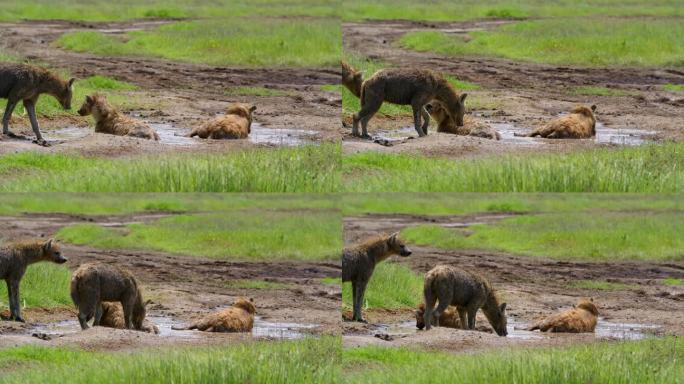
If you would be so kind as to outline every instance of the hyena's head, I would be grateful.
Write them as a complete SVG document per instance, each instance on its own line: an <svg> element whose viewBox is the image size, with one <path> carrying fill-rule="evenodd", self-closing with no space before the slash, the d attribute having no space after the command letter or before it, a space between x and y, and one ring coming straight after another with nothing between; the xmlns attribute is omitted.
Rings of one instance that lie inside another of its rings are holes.
<svg viewBox="0 0 684 384"><path fill-rule="evenodd" d="M460 127L464 125L465 105L465 100L468 94L464 93L458 97L458 102L453 106L453 110L451 112L454 118L456 125Z"/></svg>
<svg viewBox="0 0 684 384"><path fill-rule="evenodd" d="M362 76L363 76L362 72L356 70L347 63L345 61L341 61L342 71L342 83L346 88L351 89L357 88L362 82Z"/></svg>
<svg viewBox="0 0 684 384"><path fill-rule="evenodd" d="M399 233L395 232L388 237L387 244L389 248L390 252L397 254L403 257L411 256L412 251L406 246L405 242L398 237Z"/></svg>
<svg viewBox="0 0 684 384"><path fill-rule="evenodd" d="M501 303L503 304L499 304L488 306L483 307L483 311L490 324L494 329L498 336L507 336L507 319L505 309L506 311L506 303Z"/></svg>
<svg viewBox="0 0 684 384"><path fill-rule="evenodd" d="M583 106L579 106L574 108L571 112L573 114L577 114L585 117L591 121L591 131L595 136L596 131L595 129L596 119L594 114L597 108L596 105L592 105L590 108Z"/></svg>
<svg viewBox="0 0 684 384"><path fill-rule="evenodd" d="M41 248L42 252L42 259L47 261L51 261L60 264L65 263L67 260L62 254L60 245L55 242L54 239L49 239L43 244Z"/></svg>
<svg viewBox="0 0 684 384"><path fill-rule="evenodd" d="M452 119L447 110L442 103L436 100L432 100L424 106L424 108L432 118L436 121L439 126L444 121L448 119Z"/></svg>
<svg viewBox="0 0 684 384"><path fill-rule="evenodd" d="M416 328L420 330L424 329L425 325L424 319L425 309L425 305L424 303L420 303L418 307L414 312L416 319Z"/></svg>
<svg viewBox="0 0 684 384"><path fill-rule="evenodd" d="M251 124L253 120L253 113L257 107L253 105L244 103L233 103L228 107L227 112L228 115L235 115L240 116L244 118L248 121L248 133L251 133Z"/></svg>
<svg viewBox="0 0 684 384"><path fill-rule="evenodd" d="M106 97L97 93L92 95L86 96L84 101L79 110L78 109L78 114L82 116L92 115L97 116L101 114L101 108L105 105L106 101Z"/></svg>
<svg viewBox="0 0 684 384"><path fill-rule="evenodd" d="M144 302L143 303L140 295L139 301L133 306L132 322L135 330L143 330L143 323L146 316L146 307L151 303L151 299Z"/></svg>
<svg viewBox="0 0 684 384"><path fill-rule="evenodd" d="M236 301L233 305L233 307L240 308L246 311L251 314L255 314L256 310L253 304L253 299L251 298L248 300L244 298L240 298L236 300Z"/></svg>
<svg viewBox="0 0 684 384"><path fill-rule="evenodd" d="M64 86L58 94L57 98L62 107L66 110L71 110L71 104L73 93L73 85L76 79L72 77L68 82L64 83Z"/></svg>
<svg viewBox="0 0 684 384"><path fill-rule="evenodd" d="M578 308L585 310L593 314L594 316L598 316L598 310L596 306L593 302L593 298L589 298L591 299L582 299L577 303L575 307Z"/></svg>

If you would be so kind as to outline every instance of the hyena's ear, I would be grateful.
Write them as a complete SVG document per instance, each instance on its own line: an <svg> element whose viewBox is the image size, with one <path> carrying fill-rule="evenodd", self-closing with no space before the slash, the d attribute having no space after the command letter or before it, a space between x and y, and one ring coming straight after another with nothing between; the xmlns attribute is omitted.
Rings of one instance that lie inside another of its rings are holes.
<svg viewBox="0 0 684 384"><path fill-rule="evenodd" d="M89 95L87 95L86 98L86 102L89 104L93 103L93 98Z"/></svg>
<svg viewBox="0 0 684 384"><path fill-rule="evenodd" d="M252 105L249 109L249 111L250 113L255 111L257 108L255 105Z"/></svg>
<svg viewBox="0 0 684 384"><path fill-rule="evenodd" d="M43 251L47 252L51 250L54 239L51 238L45 242L42 247L43 249Z"/></svg>
<svg viewBox="0 0 684 384"><path fill-rule="evenodd" d="M250 296L249 301L253 303L254 301L255 300L251 297Z"/></svg>
<svg viewBox="0 0 684 384"><path fill-rule="evenodd" d="M153 302L151 301L153 300L149 299L148 300L144 302L143 306L146 307Z"/></svg>
<svg viewBox="0 0 684 384"><path fill-rule="evenodd" d="M76 80L76 78L72 78L68 81L68 85L71 89L72 88L74 83Z"/></svg>
<svg viewBox="0 0 684 384"><path fill-rule="evenodd" d="M395 232L391 234L388 241L390 245L391 244L394 244L396 241L399 234L399 232Z"/></svg>
<svg viewBox="0 0 684 384"><path fill-rule="evenodd" d="M501 313L505 312L505 311L507 304L508 303L502 303L499 308L499 309Z"/></svg>
<svg viewBox="0 0 684 384"><path fill-rule="evenodd" d="M465 99L466 99L468 95L467 93L464 93L460 95L459 99L462 105L463 103L464 105Z"/></svg>
<svg viewBox="0 0 684 384"><path fill-rule="evenodd" d="M591 108L592 112L595 112L597 108L597 107L596 105L592 105Z"/></svg>

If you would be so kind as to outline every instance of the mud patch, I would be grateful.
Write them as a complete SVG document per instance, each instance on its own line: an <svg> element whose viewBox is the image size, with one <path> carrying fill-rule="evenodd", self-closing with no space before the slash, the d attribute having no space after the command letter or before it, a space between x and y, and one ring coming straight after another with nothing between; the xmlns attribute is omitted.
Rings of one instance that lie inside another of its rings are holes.
<svg viewBox="0 0 684 384"><path fill-rule="evenodd" d="M50 140L54 140L59 142L63 141L76 140L84 138L88 136L92 132L92 129L86 127L68 126L67 127L61 128L51 131L45 133L45 136Z"/></svg>
<svg viewBox="0 0 684 384"><path fill-rule="evenodd" d="M254 337L274 339L297 339L311 334L305 330L310 330L319 326L315 324L290 323L284 322L270 322L264 321L257 317L255 320L252 334Z"/></svg>
<svg viewBox="0 0 684 384"><path fill-rule="evenodd" d="M149 123L150 127L151 127L156 131L160 138L159 142L163 144L169 145L180 146L189 146L198 145L199 141L190 138L185 136L182 130L175 128L173 125L165 123Z"/></svg>
<svg viewBox="0 0 684 384"><path fill-rule="evenodd" d="M505 122L489 122L488 124L500 134L501 138L500 142L506 144L526 146L538 146L544 143L532 137L519 136L527 133L531 130L519 127L511 123Z"/></svg>

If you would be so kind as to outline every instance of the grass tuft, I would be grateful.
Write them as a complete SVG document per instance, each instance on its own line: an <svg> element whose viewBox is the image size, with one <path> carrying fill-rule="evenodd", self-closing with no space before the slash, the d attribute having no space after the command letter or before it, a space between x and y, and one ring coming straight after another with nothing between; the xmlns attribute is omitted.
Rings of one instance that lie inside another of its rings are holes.
<svg viewBox="0 0 684 384"><path fill-rule="evenodd" d="M364 299L364 308L369 309L377 308L390 309L415 308L422 300L423 282L423 278L415 273L407 267L396 263L388 262L378 264L367 287ZM343 304L345 308L352 309L352 294L351 283L347 282L343 284Z"/></svg>
<svg viewBox="0 0 684 384"><path fill-rule="evenodd" d="M20 286L20 296L22 308L31 308L36 307L47 308L73 305L69 293L69 287L71 276L69 269L64 266L46 262L41 262L28 267ZM0 307L8 307L8 296L5 284L0 284Z"/></svg>

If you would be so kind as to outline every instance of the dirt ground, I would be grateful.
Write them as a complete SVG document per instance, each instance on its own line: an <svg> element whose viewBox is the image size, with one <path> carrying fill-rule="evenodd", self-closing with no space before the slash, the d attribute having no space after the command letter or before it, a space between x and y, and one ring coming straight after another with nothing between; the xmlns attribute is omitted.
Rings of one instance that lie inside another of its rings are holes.
<svg viewBox="0 0 684 384"><path fill-rule="evenodd" d="M157 59L118 57L105 57L57 49L52 43L63 33L87 30L116 35L130 31L157 27L165 21L136 21L117 23L92 23L57 21L27 21L18 23L0 23L0 44L7 50L32 61L67 70L78 79L100 74L131 83L143 90L143 106L128 112L152 124L162 137L159 142L94 133L92 117L39 118L42 131L54 146L43 149L27 141L5 138L0 147L0 154L28 150L38 150L48 152L74 152L90 155L115 156L170 152L217 152L260 145L298 144L298 138L306 142L317 142L321 140L337 140L339 136L339 115L341 99L338 93L322 91L320 85L339 83L339 72L333 69L307 68L298 69L278 68L234 68L183 63ZM250 140L226 140L220 141L176 138L187 133L198 123L224 111L230 102L248 102L257 105L254 130L261 134ZM230 88L239 86L262 87L285 91L289 95L276 97L230 96L226 95ZM11 122L16 132L32 135L28 119L18 117ZM72 109L78 109L84 100L73 100Z"/></svg>
<svg viewBox="0 0 684 384"><path fill-rule="evenodd" d="M480 273L488 278L507 303L509 336L504 338L492 333L438 328L428 332L416 331L413 310L371 310L364 312L369 324L343 322L343 344L348 347L367 345L408 346L461 352L465 351L526 346L554 346L593 342L599 340L637 339L651 335L681 335L684 331L681 315L684 311L684 287L663 285L657 281L667 277L684 278L684 264L676 262L581 262L561 261L538 257L523 257L501 252L477 250L442 250L429 247L411 246L413 254L406 258L393 257L389 262L396 262L407 266L420 275L440 264L449 264ZM428 217L410 215L371 215L345 218L345 245L350 245L374 233L399 231L406 227L429 223L467 230L468 225L475 223L490 223L507 216L502 214ZM524 331L517 329L547 315L569 308L581 298L593 297L600 314L596 334L550 334ZM579 280L600 280L638 286L627 290L603 291L574 288L570 284ZM477 321L478 328L490 328L480 310Z"/></svg>
<svg viewBox="0 0 684 384"><path fill-rule="evenodd" d="M407 32L422 30L441 31L466 38L468 32L492 28L511 21L487 20L443 23L432 23L401 21L378 21L343 24L344 47L346 51L355 53L399 67L413 67L430 69L481 85L483 90L469 91L471 105L466 101L467 110L471 117L488 123L502 134L502 140L498 141L433 133L424 138L412 140L388 147L351 136L350 116L345 116L343 135L345 153L373 150L388 152L405 152L450 157L471 157L513 153L564 152L601 146L634 145L647 141L680 140L684 138L684 97L679 93L663 91L658 86L667 83L684 84L684 71L663 68L589 68L526 63L487 57L449 57L427 52L415 52L398 47L398 40ZM522 138L513 137L513 133L527 132L549 120L569 111L577 104L597 104L597 138L582 140L557 140ZM369 124L369 134L385 137L398 128L412 126L412 119L408 117L391 119L374 117ZM634 96L584 96L571 94L576 86L600 86L634 92ZM402 131L404 136L418 136L411 128ZM473 99L479 100L473 108Z"/></svg>
<svg viewBox="0 0 684 384"><path fill-rule="evenodd" d="M142 284L144 299L152 299L147 316L161 328L160 336L140 332L96 327L82 332L78 326L75 309L71 307L52 309L33 308L24 311L25 324L0 320L0 347L31 343L45 345L76 345L89 349L131 349L154 346L217 344L242 340L294 338L309 334L339 334L341 290L338 285L323 284L320 278L341 276L341 265L333 262L243 262L174 255L157 252L122 250L106 250L63 244L63 253L68 259L67 266L72 270L87 262L101 262L114 264L131 270ZM42 214L17 217L0 217L4 238L39 236L49 237L64 226L77 223L91 222L115 228L129 224L157 219L167 214L86 217L56 214ZM253 298L257 311L257 318L253 335L219 334L194 331L171 331L169 326L183 324L212 311L229 306L239 297ZM280 289L244 289L227 286L232 280L253 279L286 284L290 287Z"/></svg>

